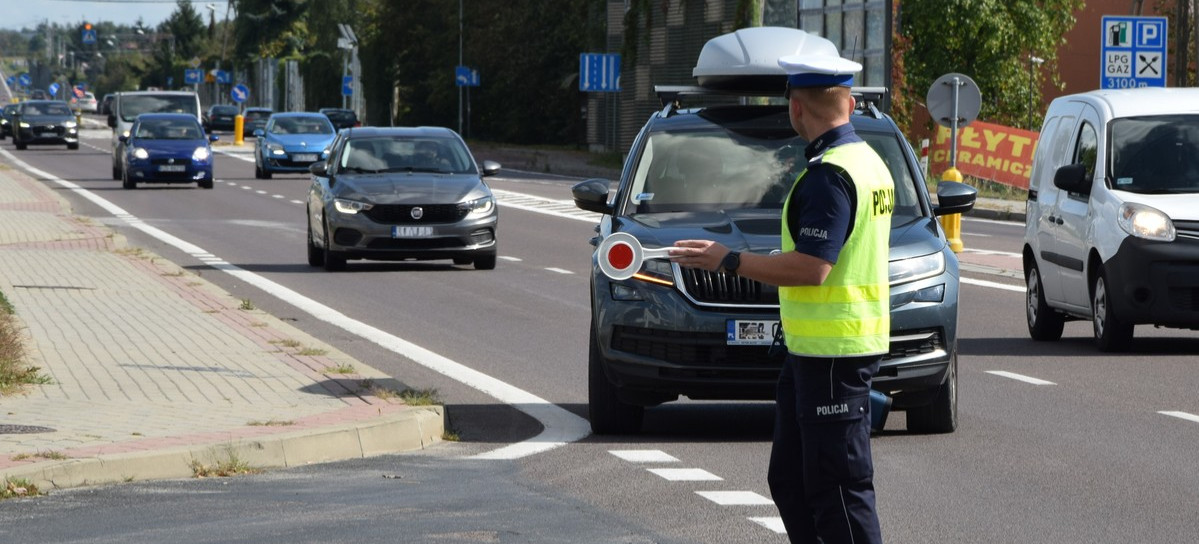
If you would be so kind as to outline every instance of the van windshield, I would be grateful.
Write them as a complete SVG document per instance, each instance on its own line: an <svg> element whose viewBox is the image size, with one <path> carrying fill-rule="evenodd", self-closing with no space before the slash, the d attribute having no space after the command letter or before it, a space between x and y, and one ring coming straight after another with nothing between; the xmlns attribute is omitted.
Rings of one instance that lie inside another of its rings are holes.
<svg viewBox="0 0 1199 544"><path fill-rule="evenodd" d="M1144 194L1187 193L1199 192L1199 154L1194 150L1199 149L1199 115L1169 115L1122 118L1112 121L1110 131L1111 164L1109 182L1114 189Z"/></svg>
<svg viewBox="0 0 1199 544"><path fill-rule="evenodd" d="M184 113L198 116L198 103L195 95L179 94L167 95L129 95L121 96L119 110L122 119L127 122L133 122L137 116L143 113Z"/></svg>

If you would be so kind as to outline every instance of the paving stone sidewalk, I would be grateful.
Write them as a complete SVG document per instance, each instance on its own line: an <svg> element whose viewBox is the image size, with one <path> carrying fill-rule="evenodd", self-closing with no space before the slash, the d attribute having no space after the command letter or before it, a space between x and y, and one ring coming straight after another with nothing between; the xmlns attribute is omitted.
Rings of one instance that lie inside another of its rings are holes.
<svg viewBox="0 0 1199 544"><path fill-rule="evenodd" d="M438 442L445 428L441 407L412 407L369 386L392 379L278 319L244 304L196 274L129 244L120 236L89 218L72 215L67 202L47 186L13 167L0 153L0 290L11 304L26 338L27 359L51 381L0 399L0 479L26 479L44 489L135 480L189 477L195 465L212 466L234 460L256 467L279 467L413 450Z"/></svg>

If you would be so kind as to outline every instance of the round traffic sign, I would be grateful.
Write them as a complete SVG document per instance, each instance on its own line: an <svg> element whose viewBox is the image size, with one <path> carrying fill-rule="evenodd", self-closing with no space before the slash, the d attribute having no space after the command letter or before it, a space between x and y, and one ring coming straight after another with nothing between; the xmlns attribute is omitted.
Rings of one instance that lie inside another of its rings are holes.
<svg viewBox="0 0 1199 544"><path fill-rule="evenodd" d="M966 126L977 118L981 105L981 95L978 85L968 76L958 73L949 73L938 78L929 89L926 99L927 107L932 118L939 124L950 127L954 126L955 108L956 102L956 126Z"/></svg>
<svg viewBox="0 0 1199 544"><path fill-rule="evenodd" d="M231 88L230 94L233 101L237 103L245 102L249 97L250 91L248 87L244 84L239 83Z"/></svg>

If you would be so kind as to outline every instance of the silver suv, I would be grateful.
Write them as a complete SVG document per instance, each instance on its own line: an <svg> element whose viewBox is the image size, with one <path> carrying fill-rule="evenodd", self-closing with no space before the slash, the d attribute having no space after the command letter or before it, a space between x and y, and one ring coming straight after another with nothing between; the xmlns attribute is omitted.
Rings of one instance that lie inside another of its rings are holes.
<svg viewBox="0 0 1199 544"><path fill-rule="evenodd" d="M804 142L791 127L785 103L779 97L786 77L773 65L756 78L717 78L722 87L659 87L663 109L652 115L635 140L614 194L609 180L595 179L579 183L571 189L578 208L603 214L593 244L616 232L629 233L645 247L665 247L681 239L714 239L735 250L763 253L779 252L782 203L804 163ZM777 288L731 274L683 268L663 259L645 259L632 278L617 281L602 273L598 251L592 257L589 369L589 417L595 433L632 433L640 430L644 409L685 396L694 399L772 399L785 351L772 341L780 319ZM931 202L916 156L894 122L876 108L886 93L879 89L855 89L859 107L851 119L857 133L881 155L893 175L896 199L890 243L891 346L874 381L874 388L893 397L892 410L907 410L910 432L953 432L957 425L957 373L958 263L936 218L972 209L976 190L961 183L943 182L937 190L938 205ZM685 100L715 98L719 104L687 109L679 105ZM776 59L780 55L754 54L752 58ZM783 43L785 37L756 43Z"/></svg>

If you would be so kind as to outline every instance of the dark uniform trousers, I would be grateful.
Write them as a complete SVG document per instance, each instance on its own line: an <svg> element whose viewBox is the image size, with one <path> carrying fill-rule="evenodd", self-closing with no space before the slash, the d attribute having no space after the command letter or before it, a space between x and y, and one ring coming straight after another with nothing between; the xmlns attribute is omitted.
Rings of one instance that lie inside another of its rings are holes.
<svg viewBox="0 0 1199 544"><path fill-rule="evenodd" d="M774 441L768 471L769 488L792 543L870 544L883 542L876 509L870 443L870 409L869 396L871 380L878 369L881 356L825 358L804 357L788 354L778 384Z"/></svg>

